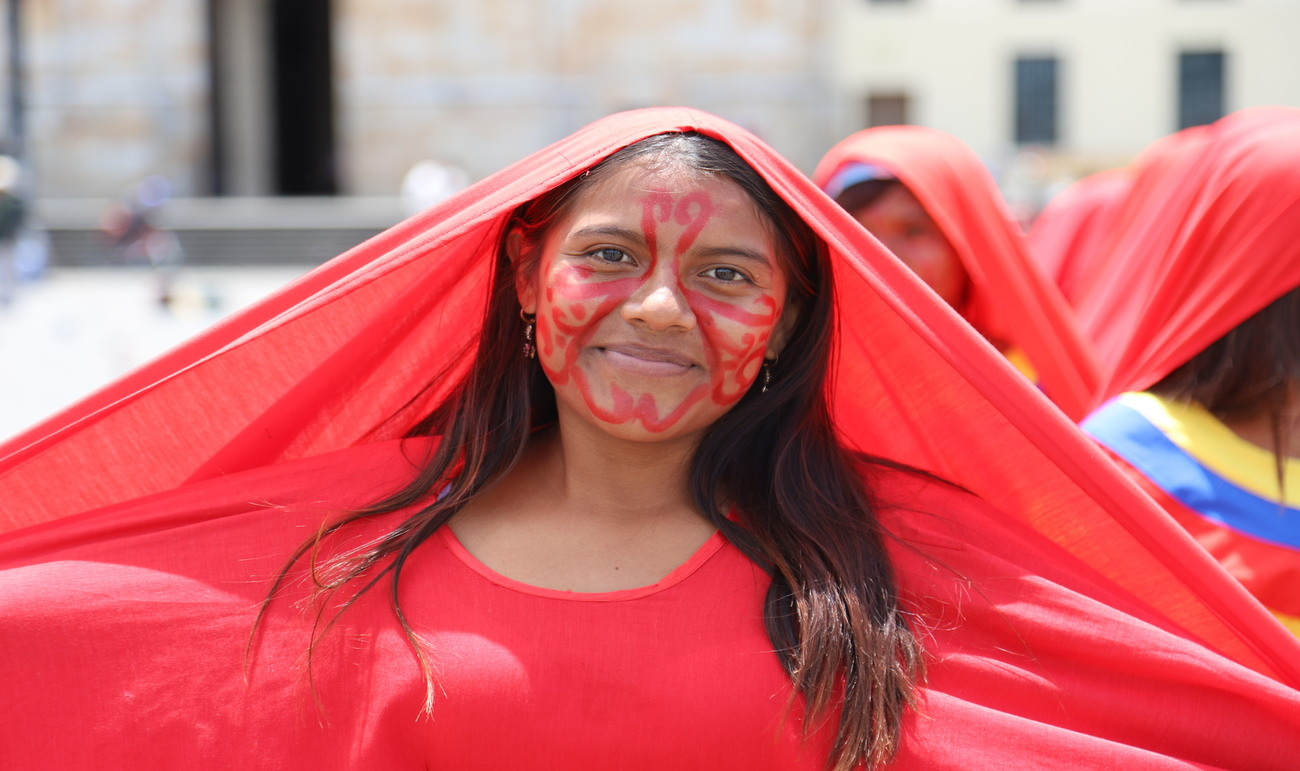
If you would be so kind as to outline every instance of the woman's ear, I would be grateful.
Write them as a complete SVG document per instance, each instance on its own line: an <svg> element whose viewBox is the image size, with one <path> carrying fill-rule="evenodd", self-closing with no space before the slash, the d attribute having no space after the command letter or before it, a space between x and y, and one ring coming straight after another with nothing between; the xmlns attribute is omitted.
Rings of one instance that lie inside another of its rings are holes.
<svg viewBox="0 0 1300 771"><path fill-rule="evenodd" d="M765 358L769 361L773 361L780 355L797 323L799 314L799 306L793 302L787 302L777 323L773 329L769 339Z"/></svg>
<svg viewBox="0 0 1300 771"><path fill-rule="evenodd" d="M524 313L531 315L536 313L536 287L534 279L523 267L525 261L522 257L525 241L522 230L518 227L513 227L506 233L505 244L506 254L511 263L514 273L514 280L517 297Z"/></svg>

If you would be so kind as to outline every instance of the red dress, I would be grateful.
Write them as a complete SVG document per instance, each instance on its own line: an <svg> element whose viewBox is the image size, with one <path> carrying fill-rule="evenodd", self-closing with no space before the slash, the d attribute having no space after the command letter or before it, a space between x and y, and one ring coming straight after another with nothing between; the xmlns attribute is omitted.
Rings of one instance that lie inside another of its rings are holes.
<svg viewBox="0 0 1300 771"><path fill-rule="evenodd" d="M254 637L256 605L291 551L337 510L358 506L400 483L420 447L391 442L445 396L478 334L494 245L510 210L643 136L689 127L728 141L824 240L835 279L837 338L831 397L837 426L846 444L931 471L965 489L884 470L871 475L903 598L926 651L929 676L906 723L899 767L932 768L1288 768L1300 748L1300 643L1286 633L1109 463L1082 433L803 175L745 131L704 113L675 108L631 112L600 121L342 256L273 296L0 448L0 603L2 767L437 768L437 751L462 752L436 737L454 721L485 765L511 750L513 767L591 767L583 748L641 756L660 767L793 767L822 762L821 736L798 748L771 718L784 708L785 681L750 612L764 578L723 543L673 574L681 581L638 600L653 604L689 592L654 621L598 619L599 599L541 613L542 630L519 608L561 601L492 580L441 536L421 546L399 588L417 633L430 635L433 669L447 684L425 718L419 668L379 585L325 634L313 665L315 693L302 668L313 629L301 582L285 587ZM490 701L509 693L522 701L499 704L513 719L476 718ZM481 599L463 606L437 594L460 586ZM639 634L654 657L617 649ZM700 717L726 700L726 721ZM670 727L642 740L633 734L651 725ZM521 679L541 668L552 681Z"/></svg>

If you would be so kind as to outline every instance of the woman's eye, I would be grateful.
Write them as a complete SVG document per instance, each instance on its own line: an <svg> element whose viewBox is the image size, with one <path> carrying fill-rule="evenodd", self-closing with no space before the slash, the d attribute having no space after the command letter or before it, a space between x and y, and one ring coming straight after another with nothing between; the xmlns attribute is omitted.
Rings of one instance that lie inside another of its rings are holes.
<svg viewBox="0 0 1300 771"><path fill-rule="evenodd" d="M630 255L620 249L607 247L598 249L589 253L589 256L599 261L614 264L626 262L630 264L633 260Z"/></svg>
<svg viewBox="0 0 1300 771"><path fill-rule="evenodd" d="M705 271L705 275L727 283L744 282L749 280L747 276L737 269L726 267L716 267Z"/></svg>

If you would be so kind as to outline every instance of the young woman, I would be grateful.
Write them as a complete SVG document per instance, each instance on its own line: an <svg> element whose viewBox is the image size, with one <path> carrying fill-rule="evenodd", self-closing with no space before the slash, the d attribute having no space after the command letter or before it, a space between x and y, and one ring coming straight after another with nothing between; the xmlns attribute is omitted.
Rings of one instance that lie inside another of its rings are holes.
<svg viewBox="0 0 1300 771"><path fill-rule="evenodd" d="M972 150L955 137L933 128L914 126L884 126L859 131L834 146L819 163L813 179L1027 376L1039 383L1050 398L1075 419L1083 416L1098 380L1097 361L1074 322L1072 312L1059 291L1029 256L1025 239L986 168Z"/></svg>
<svg viewBox="0 0 1300 771"><path fill-rule="evenodd" d="M0 628L4 767L553 768L846 768L889 761L900 768L1284 766L1293 759L1300 718L1296 645L1262 611L1234 601L1238 589L1167 523L1054 408L808 180L746 132L697 111L659 108L602 120L368 244L4 448L0 487L11 532L0 541Z"/></svg>
<svg viewBox="0 0 1300 771"><path fill-rule="evenodd" d="M1300 368L1300 157L1295 140L1300 130L1300 110L1280 109L1245 110L1197 132L1196 145L1186 143L1161 167L1139 178L1147 197L1132 202L1126 227L1114 235L1115 249L1107 263L1124 281L1107 281L1083 308L1084 318L1097 327L1111 366L1103 395L1118 395L1083 423L1181 524L1293 632L1300 633Z"/></svg>

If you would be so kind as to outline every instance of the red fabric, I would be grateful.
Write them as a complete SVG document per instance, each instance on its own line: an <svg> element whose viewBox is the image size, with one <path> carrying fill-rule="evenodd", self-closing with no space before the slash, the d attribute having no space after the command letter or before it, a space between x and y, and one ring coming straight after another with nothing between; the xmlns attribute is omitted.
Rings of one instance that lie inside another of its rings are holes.
<svg viewBox="0 0 1300 771"><path fill-rule="evenodd" d="M1158 144L1140 158L1133 189L1109 238L1104 272L1080 300L1079 319L1101 355L1104 373L1096 404L1121 392L1144 390L1251 315L1300 283L1300 109L1267 107L1243 110L1206 127L1180 133Z"/></svg>
<svg viewBox="0 0 1300 771"><path fill-rule="evenodd" d="M1021 350L1030 361L1045 392L1069 415L1079 420L1085 415L1098 380L1098 366L1089 344L1084 339L1063 296L1031 258L1025 238L986 168L972 150L953 136L932 128L916 126L888 126L863 130L839 142L820 160L813 178L821 186L846 162L860 162L882 167L894 174L916 197L957 252L973 282L966 306L958 311L985 337L1005 342Z"/></svg>
<svg viewBox="0 0 1300 771"><path fill-rule="evenodd" d="M1300 593L1295 590L1300 584L1300 562L1296 551L1281 544L1259 539L1224 526L1182 503L1111 450L1107 452L1139 486L1168 513L1237 580L1269 610L1288 616L1300 617Z"/></svg>
<svg viewBox="0 0 1300 771"><path fill-rule="evenodd" d="M823 769L830 747L825 735L803 745L797 723L783 721L791 688L764 629L762 607L767 579L746 557L716 534L696 555L652 588L581 595L527 587L493 573L469 555L446 528L418 550L403 572L403 609L436 657L439 679L432 720L418 718L425 697L420 675L382 590L365 595L316 650L311 693L301 664L311 620L296 608L307 592L298 584L281 593L247 662L242 657L267 580L321 515L311 501L356 505L412 469L389 441L212 481L52 531L13 559L0 591L4 631L35 623L60 642L52 656L48 637L4 634L5 730L0 766L7 768L188 768L221 768L649 769L692 768ZM79 690L87 708L71 738L50 729L64 721L71 693L49 686L86 680ZM37 603L14 583L44 583L58 578L57 592ZM123 726L149 721L150 742L122 741ZM403 518L397 513L367 524L352 537L379 534ZM91 678L78 668L88 661L114 662ZM250 487L280 511L247 503ZM405 456L417 457L428 440L407 442ZM155 605L185 601L160 615ZM364 637L373 645L348 650ZM226 549L212 549L217 532ZM46 562L13 567L32 558Z"/></svg>
<svg viewBox="0 0 1300 771"><path fill-rule="evenodd" d="M411 474L426 441L375 443L223 477L45 526L0 545L5 572L0 583L0 677L5 684L0 768L451 768L822 769L827 747L824 733L803 744L784 716L788 687L762 630L762 576L717 537L658 586L629 592L572 596L518 586L460 553L447 533L421 547L403 574L403 608L434 654L439 680L432 719L420 718L423 682L382 590L366 594L317 645L308 686L304 650L312 630L308 586L297 580L279 592L256 638L250 637L258 604L287 553L317 527L323 508L356 506ZM954 488L894 471L873 476L907 603L931 659L920 712L908 718L898 769L1113 768L1289 768L1296 751L1297 694L1281 683L1224 660L1024 522ZM401 517L397 512L353 531L355 541L383 532Z"/></svg>
<svg viewBox="0 0 1300 771"><path fill-rule="evenodd" d="M427 760L414 661L379 590L348 615L318 659L320 715L301 675L309 623L296 612L303 587L291 587L244 660L256 602L289 552L332 511L358 505L411 471L388 441L442 396L449 381L421 393L429 374L464 364L481 319L493 245L509 210L629 143L661 131L692 128L727 140L824 239L835 271L838 333L832 408L847 444L933 471L973 494L888 473L873 481L885 502L900 585L926 646L931 671L920 714L909 719L902 768L1289 767L1300 745L1300 647L1054 407L809 180L744 130L695 110L668 108L623 114L598 122L333 261L265 301L0 448L0 499L9 533L0 542L0 643L7 691L0 718L21 744L0 743L0 766L28 768L49 757L123 759L136 767L422 767Z"/></svg>
<svg viewBox="0 0 1300 771"><path fill-rule="evenodd" d="M1056 284L1067 301L1074 306L1083 286L1092 283L1091 275L1101 263L1097 256L1100 246L1105 240L1131 186L1133 172L1122 167L1095 173L1077 181L1055 196L1034 219L1027 236L1031 253L1043 270Z"/></svg>
<svg viewBox="0 0 1300 771"><path fill-rule="evenodd" d="M1125 170L1129 181L1127 190L1115 207L1088 261L1088 269L1074 288L1071 302L1082 315L1094 293L1114 293L1117 284L1122 285L1122 273L1112 270L1109 266L1137 223L1150 218L1150 212L1158 210L1162 203L1159 191L1169 170L1188 158L1195 157L1203 148L1209 133L1209 125L1188 128L1160 138L1143 150ZM1091 318L1086 322L1080 317L1080 325L1095 345L1104 345L1106 338L1105 319Z"/></svg>

